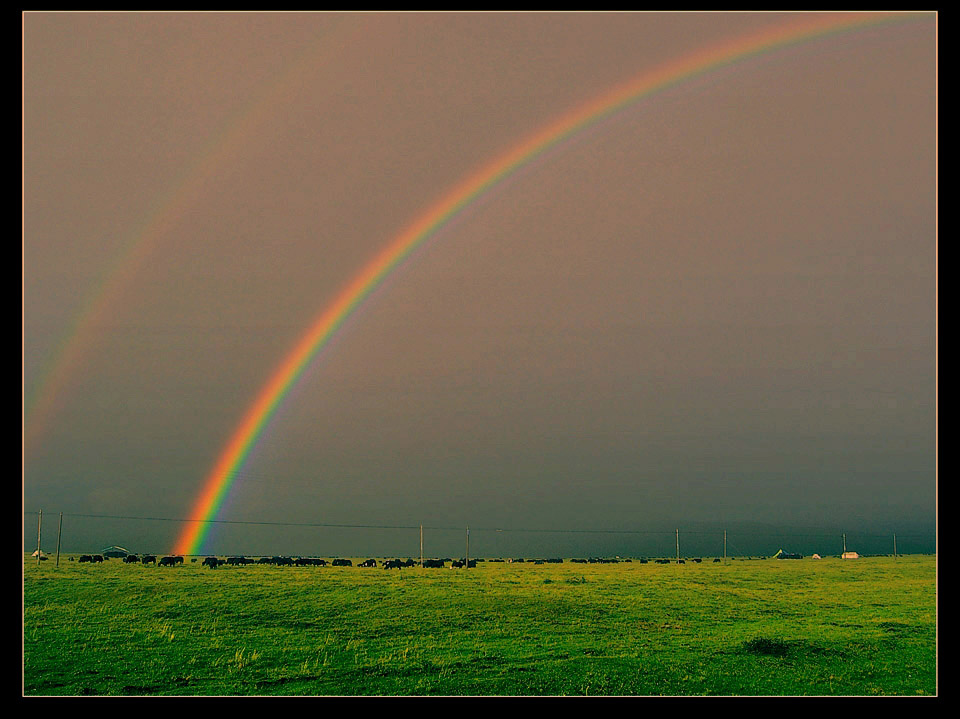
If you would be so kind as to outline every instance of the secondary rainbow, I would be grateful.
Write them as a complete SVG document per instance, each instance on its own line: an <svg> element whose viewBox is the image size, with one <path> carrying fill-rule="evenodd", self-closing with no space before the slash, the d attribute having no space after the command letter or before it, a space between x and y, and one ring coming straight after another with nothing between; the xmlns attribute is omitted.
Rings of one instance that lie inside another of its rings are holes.
<svg viewBox="0 0 960 719"><path fill-rule="evenodd" d="M567 113L467 177L442 197L376 255L342 290L328 307L323 310L260 391L223 449L207 478L174 550L175 554L196 554L201 551L207 533L228 495L234 480L261 434L279 406L316 355L371 292L422 243L433 235L464 208L495 185L557 144L625 107L659 91L688 79L765 52L827 35L917 16L903 13L804 15L787 23L696 52L647 72Z"/></svg>
<svg viewBox="0 0 960 719"><path fill-rule="evenodd" d="M155 200L146 216L102 277L84 299L71 325L52 352L31 391L24 390L23 402L24 418L23 445L25 457L36 446L52 416L65 401L70 379L96 344L96 326L108 320L153 253L172 232L182 217L207 191L227 163L238 156L265 123L275 115L277 108L296 96L299 85L338 54L362 38L367 28L366 16L350 21L337 17L330 30L308 48L258 97L238 109L225 124Z"/></svg>

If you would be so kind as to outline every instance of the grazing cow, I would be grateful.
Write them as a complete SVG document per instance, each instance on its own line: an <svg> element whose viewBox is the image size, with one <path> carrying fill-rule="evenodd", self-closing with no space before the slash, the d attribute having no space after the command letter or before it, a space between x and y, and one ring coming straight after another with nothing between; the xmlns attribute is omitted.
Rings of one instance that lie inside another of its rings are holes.
<svg viewBox="0 0 960 719"><path fill-rule="evenodd" d="M225 560L221 560L214 556L208 556L203 560L202 565L210 567L212 569L216 569L220 565L225 563Z"/></svg>
<svg viewBox="0 0 960 719"><path fill-rule="evenodd" d="M252 564L256 560L248 559L243 556L235 557L229 557L225 560L227 565L241 565Z"/></svg>
<svg viewBox="0 0 960 719"><path fill-rule="evenodd" d="M570 559L571 563L587 563L586 559L579 558Z"/></svg>
<svg viewBox="0 0 960 719"><path fill-rule="evenodd" d="M377 567L377 563L375 559L370 558L370 559L364 561L358 564L359 567Z"/></svg>
<svg viewBox="0 0 960 719"><path fill-rule="evenodd" d="M425 568L444 568L445 566L444 560L440 559L424 559L422 566Z"/></svg>
<svg viewBox="0 0 960 719"><path fill-rule="evenodd" d="M348 559L337 558L332 560L332 566L337 567L352 567L352 561Z"/></svg>
<svg viewBox="0 0 960 719"><path fill-rule="evenodd" d="M95 563L101 563L105 560L103 556L98 554L99 555L92 555L91 561Z"/></svg>
<svg viewBox="0 0 960 719"><path fill-rule="evenodd" d="M681 559L679 560L677 560L677 564L685 564L685 560Z"/></svg>
<svg viewBox="0 0 960 719"><path fill-rule="evenodd" d="M141 559L141 564L150 564L148 563L157 564L157 559L155 555L144 555Z"/></svg>
<svg viewBox="0 0 960 719"><path fill-rule="evenodd" d="M134 554L127 554L123 559L124 563L139 563L140 561L139 557Z"/></svg>
<svg viewBox="0 0 960 719"><path fill-rule="evenodd" d="M476 568L476 560L469 560L469 562L465 559L460 559L452 561L451 568Z"/></svg>
<svg viewBox="0 0 960 719"><path fill-rule="evenodd" d="M272 559L269 557L261 557L257 560L256 564L268 564L272 563Z"/></svg>
<svg viewBox="0 0 960 719"><path fill-rule="evenodd" d="M715 563L720 563L721 561L721 559L719 558L714 558L713 561Z"/></svg>
<svg viewBox="0 0 960 719"><path fill-rule="evenodd" d="M286 557L276 556L272 558L270 562L278 566L294 566L294 561L292 557Z"/></svg>
<svg viewBox="0 0 960 719"><path fill-rule="evenodd" d="M90 555L81 555L79 559L79 563L84 563L93 562L92 556Z"/></svg>
<svg viewBox="0 0 960 719"><path fill-rule="evenodd" d="M183 563L183 556L163 556L159 561L159 566L173 566Z"/></svg>
<svg viewBox="0 0 960 719"><path fill-rule="evenodd" d="M702 558L693 558L691 561L695 563L700 563L702 562Z"/></svg>
<svg viewBox="0 0 960 719"><path fill-rule="evenodd" d="M382 568L385 569L398 569L403 568L404 564L401 560L397 559L390 560L383 561Z"/></svg>
<svg viewBox="0 0 960 719"><path fill-rule="evenodd" d="M657 559L654 561L658 564L669 564L671 560L663 559Z"/></svg>

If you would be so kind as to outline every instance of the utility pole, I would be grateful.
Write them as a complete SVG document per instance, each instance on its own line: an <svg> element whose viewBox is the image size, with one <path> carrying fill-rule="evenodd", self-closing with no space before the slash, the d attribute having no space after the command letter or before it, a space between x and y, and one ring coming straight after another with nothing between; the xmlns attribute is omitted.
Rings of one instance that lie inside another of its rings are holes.
<svg viewBox="0 0 960 719"><path fill-rule="evenodd" d="M469 532L469 528L467 525L466 532L466 559L465 568L469 570L469 543L470 537Z"/></svg>
<svg viewBox="0 0 960 719"><path fill-rule="evenodd" d="M423 568L423 526L421 522L420 527L420 567Z"/></svg>
<svg viewBox="0 0 960 719"><path fill-rule="evenodd" d="M727 530L724 530L724 538L723 542L724 552L723 558L725 564L727 557Z"/></svg>
<svg viewBox="0 0 960 719"><path fill-rule="evenodd" d="M896 535L894 532L893 537L893 547L894 557L896 560L897 556L897 548L896 539Z"/></svg>
<svg viewBox="0 0 960 719"><path fill-rule="evenodd" d="M842 534L843 544L843 553L845 554L847 552L845 536L845 533Z"/></svg>
<svg viewBox="0 0 960 719"><path fill-rule="evenodd" d="M58 530L58 536L56 558L56 566L59 567L59 561L61 541L62 529L62 511L59 515Z"/></svg>
<svg viewBox="0 0 960 719"><path fill-rule="evenodd" d="M679 538L679 530L677 527L676 532L676 556L677 562L678 564L680 559Z"/></svg>
<svg viewBox="0 0 960 719"><path fill-rule="evenodd" d="M38 529L37 552L37 562L39 567L41 559L41 535L42 513L42 508L38 514Z"/></svg>

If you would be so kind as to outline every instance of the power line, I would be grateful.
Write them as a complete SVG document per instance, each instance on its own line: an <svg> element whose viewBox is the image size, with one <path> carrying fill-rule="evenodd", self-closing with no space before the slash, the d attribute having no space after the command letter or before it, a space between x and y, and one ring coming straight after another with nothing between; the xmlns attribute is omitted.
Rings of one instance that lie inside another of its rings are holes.
<svg viewBox="0 0 960 719"><path fill-rule="evenodd" d="M62 513L66 517L129 520L140 521L189 522L235 525L344 528L413 530L422 528L437 531L463 531L463 526L397 525L359 524L304 522L284 522L245 520L204 519L73 513ZM594 529L519 528L489 527L474 527L473 531L501 533L585 534L664 535L672 535L675 530L642 530L598 528ZM771 531L744 531L738 533L756 536L761 536L825 538L835 538L841 535L840 529L834 532L810 533ZM719 529L714 531L698 530L683 530L683 535L715 536L724 530ZM847 534L860 538L889 538L890 534L882 534L847 532ZM930 538L932 534L910 534L896 533L900 538ZM39 515L37 511L24 511L24 515Z"/></svg>

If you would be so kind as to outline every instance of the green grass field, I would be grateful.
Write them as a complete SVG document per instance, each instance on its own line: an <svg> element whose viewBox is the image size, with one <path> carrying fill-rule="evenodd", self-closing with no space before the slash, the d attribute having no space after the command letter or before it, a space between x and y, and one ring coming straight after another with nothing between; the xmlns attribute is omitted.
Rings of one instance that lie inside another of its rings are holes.
<svg viewBox="0 0 960 719"><path fill-rule="evenodd" d="M24 559L23 694L28 695L936 695L936 558L932 556L880 557L851 560L732 560L722 564L519 564L482 562L472 570L246 566L206 569L198 563L169 568L135 565L112 559L101 565L80 564L61 555L60 565Z"/></svg>

